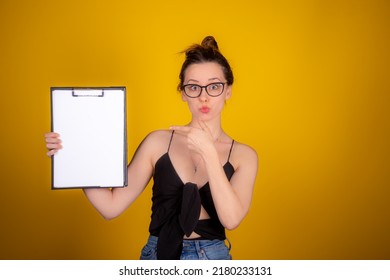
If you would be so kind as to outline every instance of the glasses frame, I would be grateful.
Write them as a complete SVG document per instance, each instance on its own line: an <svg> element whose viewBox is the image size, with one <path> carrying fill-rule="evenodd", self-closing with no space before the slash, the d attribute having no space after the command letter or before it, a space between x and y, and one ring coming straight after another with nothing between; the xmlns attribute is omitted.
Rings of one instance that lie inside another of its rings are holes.
<svg viewBox="0 0 390 280"><path fill-rule="evenodd" d="M187 97L192 98L198 98L202 93L204 88L206 92L210 97L217 97L221 95L224 91L226 82L215 82L207 85L203 86L196 84L186 84L182 86L182 89ZM197 96L192 96L188 95L185 88L189 86L195 86L200 87L201 90ZM207 87L211 86L212 85L222 85L222 88L221 93L220 93L217 95L212 95L208 92Z"/></svg>

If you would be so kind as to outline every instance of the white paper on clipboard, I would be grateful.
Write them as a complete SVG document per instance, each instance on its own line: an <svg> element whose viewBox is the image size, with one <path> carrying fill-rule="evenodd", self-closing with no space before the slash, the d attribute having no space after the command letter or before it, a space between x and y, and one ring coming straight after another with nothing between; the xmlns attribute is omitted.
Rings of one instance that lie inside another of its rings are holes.
<svg viewBox="0 0 390 280"><path fill-rule="evenodd" d="M122 187L127 186L127 144L126 121L126 87L61 88L51 87L52 131L59 133L63 148L58 151L52 158L52 189L99 187Z"/></svg>

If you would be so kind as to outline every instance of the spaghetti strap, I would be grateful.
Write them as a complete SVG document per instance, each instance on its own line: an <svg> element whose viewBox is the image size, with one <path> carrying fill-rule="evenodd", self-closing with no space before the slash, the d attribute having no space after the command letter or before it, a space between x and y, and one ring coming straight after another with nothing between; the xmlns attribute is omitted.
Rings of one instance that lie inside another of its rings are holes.
<svg viewBox="0 0 390 280"><path fill-rule="evenodd" d="M168 154L169 152L170 148L173 137L174 131L173 129L171 136L169 144L167 151Z"/></svg>
<svg viewBox="0 0 390 280"><path fill-rule="evenodd" d="M232 150L234 142L234 138L232 141L232 142L229 153L228 157L227 162L229 162Z"/></svg>

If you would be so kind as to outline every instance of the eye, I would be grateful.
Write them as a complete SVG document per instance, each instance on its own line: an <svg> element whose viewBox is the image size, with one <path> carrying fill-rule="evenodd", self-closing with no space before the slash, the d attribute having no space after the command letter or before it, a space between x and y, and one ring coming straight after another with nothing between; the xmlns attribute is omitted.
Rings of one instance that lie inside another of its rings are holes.
<svg viewBox="0 0 390 280"><path fill-rule="evenodd" d="M218 83L213 83L215 84L210 84L208 88L208 89L213 91L220 90L220 89L222 86L222 84Z"/></svg>
<svg viewBox="0 0 390 280"><path fill-rule="evenodd" d="M187 88L189 91L196 92L199 90L199 86L197 85L188 85Z"/></svg>

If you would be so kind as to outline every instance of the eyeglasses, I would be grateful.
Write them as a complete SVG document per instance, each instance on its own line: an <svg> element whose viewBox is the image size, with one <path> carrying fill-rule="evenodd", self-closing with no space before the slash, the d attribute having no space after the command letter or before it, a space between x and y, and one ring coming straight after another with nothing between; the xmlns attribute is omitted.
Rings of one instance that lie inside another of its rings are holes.
<svg viewBox="0 0 390 280"><path fill-rule="evenodd" d="M212 97L216 97L222 94L224 90L224 86L226 83L219 82L217 83L212 83L205 86L201 86L196 84L187 84L182 87L186 95L191 98L196 98L200 96L202 92L203 88L204 88L207 94Z"/></svg>

